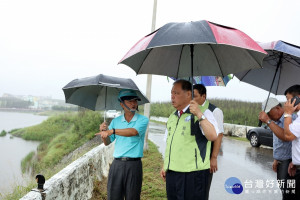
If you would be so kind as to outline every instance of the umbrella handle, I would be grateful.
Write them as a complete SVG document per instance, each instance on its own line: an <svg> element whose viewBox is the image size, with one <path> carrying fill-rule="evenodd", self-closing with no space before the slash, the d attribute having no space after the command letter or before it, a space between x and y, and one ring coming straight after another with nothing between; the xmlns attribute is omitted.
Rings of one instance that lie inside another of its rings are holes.
<svg viewBox="0 0 300 200"><path fill-rule="evenodd" d="M258 127L261 127L262 123L261 119L260 121L259 119Z"/></svg>

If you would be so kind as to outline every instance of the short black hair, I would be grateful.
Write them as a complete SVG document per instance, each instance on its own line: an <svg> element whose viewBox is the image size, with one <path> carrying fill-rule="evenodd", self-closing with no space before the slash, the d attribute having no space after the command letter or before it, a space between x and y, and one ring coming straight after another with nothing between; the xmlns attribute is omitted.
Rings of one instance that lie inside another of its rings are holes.
<svg viewBox="0 0 300 200"><path fill-rule="evenodd" d="M287 89L286 90L284 94L285 95L288 93L292 95L293 96L299 95L300 93L300 85L294 85L292 86Z"/></svg>
<svg viewBox="0 0 300 200"><path fill-rule="evenodd" d="M193 87L193 89L199 90L198 91L201 96L204 94L206 95L206 87L202 84L195 84Z"/></svg>
<svg viewBox="0 0 300 200"><path fill-rule="evenodd" d="M192 91L192 85L189 81L181 79L180 80L176 80L173 84L173 85L177 84L181 84L181 86L182 90L187 91Z"/></svg>

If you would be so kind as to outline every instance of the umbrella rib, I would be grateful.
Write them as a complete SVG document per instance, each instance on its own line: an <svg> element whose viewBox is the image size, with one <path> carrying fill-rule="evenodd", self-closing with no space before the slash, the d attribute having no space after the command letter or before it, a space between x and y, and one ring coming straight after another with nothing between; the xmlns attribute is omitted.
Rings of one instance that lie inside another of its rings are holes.
<svg viewBox="0 0 300 200"><path fill-rule="evenodd" d="M278 68L279 72L278 70L279 75L278 82L276 90L276 94L275 92L276 96L278 92L278 87L280 82L281 74L282 67L282 63L281 62L279 69Z"/></svg>
<svg viewBox="0 0 300 200"><path fill-rule="evenodd" d="M224 74L221 68L220 62L219 61L217 57L215 52L210 44L209 45L214 54L216 59L219 66L220 72L221 70L222 77L224 77Z"/></svg>
<svg viewBox="0 0 300 200"><path fill-rule="evenodd" d="M180 52L179 60L178 63L179 63L177 69L178 69L176 74L176 78L178 78L180 65L181 61L182 52L183 52L184 45L183 44Z"/></svg>
<svg viewBox="0 0 300 200"><path fill-rule="evenodd" d="M143 61L140 66L139 69L138 71L137 69L137 73L138 75L146 59L150 53L153 49L152 47L151 50L150 48L148 53L143 60Z"/></svg>
<svg viewBox="0 0 300 200"><path fill-rule="evenodd" d="M248 70L245 74L245 75L241 77L240 81L242 81L244 78L251 70Z"/></svg>

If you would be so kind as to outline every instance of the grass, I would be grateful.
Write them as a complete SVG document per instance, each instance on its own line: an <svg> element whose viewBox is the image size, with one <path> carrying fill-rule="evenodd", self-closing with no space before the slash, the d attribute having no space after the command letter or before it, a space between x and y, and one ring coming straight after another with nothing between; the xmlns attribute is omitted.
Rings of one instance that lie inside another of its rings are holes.
<svg viewBox="0 0 300 200"><path fill-rule="evenodd" d="M0 137L2 137L6 136L7 132L4 130L2 130L0 134Z"/></svg>
<svg viewBox="0 0 300 200"><path fill-rule="evenodd" d="M241 137L227 136L225 136L231 139L237 140L240 141L249 142L249 140L247 138Z"/></svg>
<svg viewBox="0 0 300 200"><path fill-rule="evenodd" d="M30 165L33 158L35 154L35 152L33 151L29 153L26 157L22 159L21 163L21 167L22 173L25 173L28 168L30 168Z"/></svg>
<svg viewBox="0 0 300 200"><path fill-rule="evenodd" d="M160 172L162 165L163 161L162 156L159 152L155 144L148 140L149 146L148 151L144 152L144 156L142 160L143 166L143 180L141 196L141 200L161 200L166 199L166 192L165 183L160 176ZM107 183L107 179L106 178L102 180L93 182L95 183L92 200L107 200L107 191L106 187Z"/></svg>
<svg viewBox="0 0 300 200"><path fill-rule="evenodd" d="M166 123L164 122L153 120L149 120L152 122L156 122L154 123L166 125Z"/></svg>

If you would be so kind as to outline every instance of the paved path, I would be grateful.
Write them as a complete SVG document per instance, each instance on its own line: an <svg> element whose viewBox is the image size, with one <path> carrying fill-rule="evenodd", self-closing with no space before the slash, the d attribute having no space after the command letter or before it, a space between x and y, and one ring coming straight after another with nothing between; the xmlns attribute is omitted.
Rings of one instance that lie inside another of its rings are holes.
<svg viewBox="0 0 300 200"><path fill-rule="evenodd" d="M259 200L281 200L281 194L279 194L279 190L276 185L276 173L271 170L273 161L272 154L272 148L264 147L257 148L251 147L248 142L239 141L225 137L224 137L222 145L222 152L218 159L218 164L219 170L214 175L211 188L210 199L215 200L254 200L252 199ZM160 152L164 155L165 147L165 143L163 140L165 128L165 125L150 122L149 139L155 143L158 147ZM243 192L238 195L228 193L224 187L225 181L231 177L235 177L240 180L244 188ZM272 182L275 183L272 188Z"/></svg>

